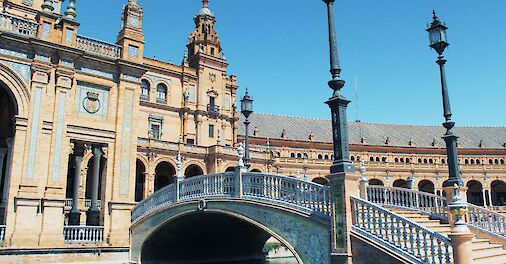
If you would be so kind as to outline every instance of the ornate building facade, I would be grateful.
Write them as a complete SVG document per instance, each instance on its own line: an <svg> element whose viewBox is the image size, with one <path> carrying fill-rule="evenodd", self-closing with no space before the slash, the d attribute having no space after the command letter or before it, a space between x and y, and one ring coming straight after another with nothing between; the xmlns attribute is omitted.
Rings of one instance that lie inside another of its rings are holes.
<svg viewBox="0 0 506 264"><path fill-rule="evenodd" d="M174 181L178 169L187 177L230 170L236 166L237 159L234 147L245 138L240 114L236 110L238 86L236 76L227 74L228 66L215 25L217 21L206 0L194 19L195 28L188 38L186 55L180 65L144 57L143 8L134 0L129 0L122 12L122 27L114 44L79 35L75 1L70 1L66 10L61 10L62 0L0 0L0 168L2 201L0 208L0 239L6 247L50 247L80 244L128 247L131 209L141 200ZM370 183L418 189L429 192L440 192L446 173L444 142L439 137L445 133L438 127L350 123L351 158L359 168L363 160ZM278 174L303 178L323 184L332 160L330 121L258 114L251 116L251 171ZM469 201L488 205L503 206L506 199L506 127L466 127L459 129L462 173L468 187Z"/></svg>

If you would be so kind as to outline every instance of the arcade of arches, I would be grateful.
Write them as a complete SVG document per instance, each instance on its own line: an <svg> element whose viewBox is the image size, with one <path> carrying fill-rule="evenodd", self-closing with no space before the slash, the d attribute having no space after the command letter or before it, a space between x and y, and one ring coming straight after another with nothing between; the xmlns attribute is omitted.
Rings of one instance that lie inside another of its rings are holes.
<svg viewBox="0 0 506 264"><path fill-rule="evenodd" d="M7 175L9 175L11 152L12 140L14 137L15 132L13 124L13 119L17 111L17 107L14 99L1 84L0 86L0 195L1 199L0 208L0 225L5 224L5 220L8 192L8 182Z"/></svg>

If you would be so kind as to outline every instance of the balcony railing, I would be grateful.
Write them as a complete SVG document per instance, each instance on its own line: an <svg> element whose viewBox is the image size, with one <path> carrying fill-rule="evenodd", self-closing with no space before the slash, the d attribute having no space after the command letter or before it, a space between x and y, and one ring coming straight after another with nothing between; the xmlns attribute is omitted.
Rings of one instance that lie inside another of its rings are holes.
<svg viewBox="0 0 506 264"><path fill-rule="evenodd" d="M64 226L64 239L65 243L70 244L98 244L103 242L103 226Z"/></svg>
<svg viewBox="0 0 506 264"><path fill-rule="evenodd" d="M91 207L91 199L79 199L78 205L81 207L85 207L83 208L88 209ZM71 198L67 198L65 201L65 208L68 209L72 208L73 199ZM97 206L100 211L101 209L101 200L97 200Z"/></svg>
<svg viewBox="0 0 506 264"><path fill-rule="evenodd" d="M91 38L79 35L76 35L76 48L92 53L99 55L111 57L115 58L119 58L121 54L121 46L105 42Z"/></svg>
<svg viewBox="0 0 506 264"><path fill-rule="evenodd" d="M32 21L27 20L13 16L4 13L0 15L0 30L6 31L23 35L31 37L36 37L38 29L38 24Z"/></svg>
<svg viewBox="0 0 506 264"><path fill-rule="evenodd" d="M212 105L208 104L207 107L207 112L213 114L220 114L220 106L214 105Z"/></svg>
<svg viewBox="0 0 506 264"><path fill-rule="evenodd" d="M6 226L4 225L0 225L0 241L4 241L5 240Z"/></svg>

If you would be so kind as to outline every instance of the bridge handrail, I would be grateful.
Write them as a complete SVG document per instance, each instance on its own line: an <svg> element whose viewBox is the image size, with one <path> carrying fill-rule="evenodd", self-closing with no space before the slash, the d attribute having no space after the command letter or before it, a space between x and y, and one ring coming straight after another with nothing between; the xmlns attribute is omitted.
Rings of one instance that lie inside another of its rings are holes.
<svg viewBox="0 0 506 264"><path fill-rule="evenodd" d="M428 214L436 214L442 216L446 216L447 206L447 201L445 197L429 193L413 190L402 188L379 186L375 185L367 186L367 200L373 203L408 209L417 211Z"/></svg>
<svg viewBox="0 0 506 264"><path fill-rule="evenodd" d="M285 176L259 173L251 172L243 173L243 195L256 198L260 198L278 202L286 203L311 210L326 216L329 216L331 212L330 189L328 186L319 185L319 184Z"/></svg>
<svg viewBox="0 0 506 264"><path fill-rule="evenodd" d="M218 197L233 196L235 192L235 176L234 172L224 172L226 173L210 174L185 179L179 182L180 187L179 200L188 200L206 197Z"/></svg>
<svg viewBox="0 0 506 264"><path fill-rule="evenodd" d="M469 204L469 211L467 217L467 223L471 226L483 231L487 232L500 237L506 241L506 216L502 214L493 211L482 207L471 204Z"/></svg>
<svg viewBox="0 0 506 264"><path fill-rule="evenodd" d="M371 202L351 196L352 212L352 225L355 230L365 236L374 238L378 242L386 244L388 248L393 248L399 253L415 259L421 263L441 263L450 264L452 257L450 251L452 247L449 238L428 229L420 225Z"/></svg>
<svg viewBox="0 0 506 264"><path fill-rule="evenodd" d="M176 203L175 194L175 184L171 184L159 190L140 202L132 209L131 218L132 222L138 219L144 215L148 214L162 207Z"/></svg>

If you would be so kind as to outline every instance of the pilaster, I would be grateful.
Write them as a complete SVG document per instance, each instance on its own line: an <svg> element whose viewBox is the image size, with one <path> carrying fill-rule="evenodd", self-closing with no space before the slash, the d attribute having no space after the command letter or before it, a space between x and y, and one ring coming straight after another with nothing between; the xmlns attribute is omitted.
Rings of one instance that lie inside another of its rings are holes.
<svg viewBox="0 0 506 264"><path fill-rule="evenodd" d="M342 172L328 175L327 177L330 182L332 211L331 228L331 258L333 264L352 263L352 255L350 234L352 222L352 217L351 196L359 197L359 184L360 174L353 172Z"/></svg>

